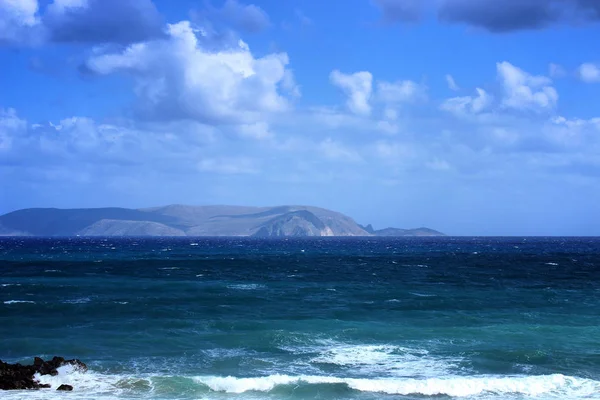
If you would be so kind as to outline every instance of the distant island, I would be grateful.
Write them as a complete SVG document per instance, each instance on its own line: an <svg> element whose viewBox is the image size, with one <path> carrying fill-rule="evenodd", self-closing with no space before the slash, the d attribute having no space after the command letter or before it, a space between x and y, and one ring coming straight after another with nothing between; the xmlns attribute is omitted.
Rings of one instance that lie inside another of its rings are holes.
<svg viewBox="0 0 600 400"><path fill-rule="evenodd" d="M60 209L52 208L35 208L18 210L0 216L0 236L194 236L308 237L327 236L444 236L440 232L427 228L406 229L392 228L376 230L370 225L362 226L346 215L322 208L306 206L251 207L239 206L200 206L171 205L161 207L141 209L111 208Z"/></svg>

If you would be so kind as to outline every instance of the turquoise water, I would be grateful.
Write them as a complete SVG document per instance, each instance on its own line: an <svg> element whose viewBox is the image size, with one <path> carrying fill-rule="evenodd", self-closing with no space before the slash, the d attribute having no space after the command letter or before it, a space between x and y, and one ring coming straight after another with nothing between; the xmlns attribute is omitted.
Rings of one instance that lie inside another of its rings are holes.
<svg viewBox="0 0 600 400"><path fill-rule="evenodd" d="M0 238L0 360L29 363L34 356L80 358L91 368L86 374L64 368L58 376L40 378L50 384L71 383L76 391L57 394L54 390L0 393L3 399L71 397L81 399L147 398L160 399L411 399L438 398L497 399L600 399L600 238L393 238L260 240L256 239L44 239Z"/></svg>

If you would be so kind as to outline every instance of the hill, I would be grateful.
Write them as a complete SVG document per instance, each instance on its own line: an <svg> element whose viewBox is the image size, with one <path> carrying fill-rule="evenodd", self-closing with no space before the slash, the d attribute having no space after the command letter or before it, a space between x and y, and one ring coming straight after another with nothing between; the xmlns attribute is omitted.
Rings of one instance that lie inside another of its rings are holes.
<svg viewBox="0 0 600 400"><path fill-rule="evenodd" d="M317 207L303 206L254 207L236 206L200 206L170 205L169 206L141 209L111 208L71 209L41 208L19 210L0 216L0 236L172 236L255 236L259 237L350 236L421 236L442 235L441 233L425 228L411 230L391 228L376 231L370 226L364 227L356 223L352 218L337 212Z"/></svg>

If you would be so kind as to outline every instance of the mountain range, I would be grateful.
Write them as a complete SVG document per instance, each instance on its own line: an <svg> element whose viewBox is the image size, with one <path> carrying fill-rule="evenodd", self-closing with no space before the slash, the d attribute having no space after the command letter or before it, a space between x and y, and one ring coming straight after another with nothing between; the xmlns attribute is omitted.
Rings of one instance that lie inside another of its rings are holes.
<svg viewBox="0 0 600 400"><path fill-rule="evenodd" d="M317 207L303 206L252 207L240 206L201 206L170 205L166 206L142 209L108 208L59 209L53 208L33 208L14 211L0 216L0 236L244 236L269 237L347 236L442 236L440 232L426 228L408 229L390 228L375 230L371 225L363 226L356 223L352 218L337 212Z"/></svg>

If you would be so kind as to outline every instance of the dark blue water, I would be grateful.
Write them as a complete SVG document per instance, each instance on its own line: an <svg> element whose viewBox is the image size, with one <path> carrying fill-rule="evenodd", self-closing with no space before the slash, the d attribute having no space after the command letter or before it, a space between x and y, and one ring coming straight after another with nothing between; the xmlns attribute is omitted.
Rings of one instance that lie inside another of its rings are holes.
<svg viewBox="0 0 600 400"><path fill-rule="evenodd" d="M335 238L272 240L238 239L60 239L0 238L0 360L29 363L34 356L60 356L80 358L91 367L87 374L65 368L58 377L41 377L50 384L71 383L75 392L61 395L80 398L233 399L243 398L294 399L464 398L485 399L600 399L600 238L453 238L345 239ZM52 398L57 392L50 391L1 393L2 398Z"/></svg>

